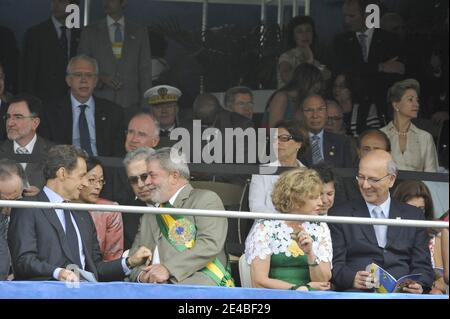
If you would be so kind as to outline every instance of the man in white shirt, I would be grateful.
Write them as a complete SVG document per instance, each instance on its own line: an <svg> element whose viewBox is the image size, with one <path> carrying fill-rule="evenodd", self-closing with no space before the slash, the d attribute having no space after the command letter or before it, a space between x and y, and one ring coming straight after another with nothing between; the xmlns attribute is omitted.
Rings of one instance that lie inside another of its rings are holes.
<svg viewBox="0 0 450 319"><path fill-rule="evenodd" d="M11 99L6 115L6 129L8 141L3 142L0 146L0 152L9 158L13 154L17 154L34 155L35 162L29 163L22 162L21 164L26 174L27 180L26 191L25 195L29 196L36 195L45 184L45 180L43 174L43 161L48 151L54 144L39 136L36 132L40 123L41 105L41 101L37 98L28 94L20 94Z"/></svg>

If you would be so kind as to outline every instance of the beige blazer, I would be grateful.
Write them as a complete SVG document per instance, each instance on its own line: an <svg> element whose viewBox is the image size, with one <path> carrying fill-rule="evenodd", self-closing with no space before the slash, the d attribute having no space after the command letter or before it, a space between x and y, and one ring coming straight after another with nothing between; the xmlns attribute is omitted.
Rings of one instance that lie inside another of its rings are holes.
<svg viewBox="0 0 450 319"><path fill-rule="evenodd" d="M165 266L169 271L170 275L169 281L174 284L211 285L215 286L216 284L213 280L199 271L203 268L211 261L218 257L225 267L227 260L224 249L228 225L226 218L205 217L193 216L184 216L195 223L197 227L197 239L194 247L183 252L179 252L165 239L160 230L155 215L149 214L144 214L141 220L137 234L130 252L130 257L141 246L145 246L154 251L157 244L161 264ZM178 195L173 206L179 208L184 208L218 210L225 210L221 200L216 193L206 190L194 189L189 183ZM136 281L143 267L137 267L132 272L130 276L130 281Z"/></svg>
<svg viewBox="0 0 450 319"><path fill-rule="evenodd" d="M381 129L389 137L391 144L391 153L397 165L400 170L420 171L427 172L436 172L438 168L438 156L432 135L425 131L418 128L413 124L411 124L407 134L407 145L404 153L401 152L399 144L399 136L394 126L392 120L389 124Z"/></svg>

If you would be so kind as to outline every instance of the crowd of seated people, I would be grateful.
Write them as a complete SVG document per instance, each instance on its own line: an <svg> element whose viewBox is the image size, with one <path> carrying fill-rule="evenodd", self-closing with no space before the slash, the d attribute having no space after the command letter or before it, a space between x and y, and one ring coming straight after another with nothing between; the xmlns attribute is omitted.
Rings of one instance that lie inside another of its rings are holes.
<svg viewBox="0 0 450 319"><path fill-rule="evenodd" d="M224 210L220 197L212 191L194 189L189 182L191 178L221 180L244 186L248 173L225 178L218 174L193 174L186 165L173 162L168 148L177 142L176 128L184 128L193 133L193 123L186 118L202 121L202 132L216 128L222 135L229 129L252 130L259 127L276 129L268 132L274 139L275 161L253 163L260 168L293 168L281 175L252 174L248 197L250 211L376 218L433 220L444 212L434 212L430 193L423 183L407 180L396 187L397 169L424 172L442 171L449 163L440 163L434 136L413 123L427 107L429 91L423 78L410 71L393 33L380 29L368 29L363 25L365 0L344 0L343 13L348 31L337 36L334 45L337 60L325 66L317 60L314 21L309 17L295 17L290 24L291 47L279 57L277 64L279 88L268 100L261 124L255 121L254 91L239 84L226 90L223 103L210 93L200 93L193 104L191 115L180 102L183 92L172 83L151 86L151 57L146 29L135 25L122 15L126 1L113 1L105 7L106 18L78 31L63 27L67 2L54 0L50 19L27 30L20 65L18 94L11 94L4 59L0 61L0 199L29 200L60 203L66 201L83 203ZM231 287L235 285L226 252L228 224L225 218L107 212L7 208L0 211L0 279L77 281L77 275L67 267L71 265L90 272L99 281L125 280L147 283L195 284ZM448 228L440 233L416 227L401 233L394 227L259 220L255 222L247 238L245 255L251 270L253 287L300 290L373 291L365 266L375 261L397 277L416 272L423 276L403 290L410 293L445 293L448 282ZM357 168L357 179L341 179L338 168ZM117 157L124 160L124 167L107 167L101 157ZM251 153L249 143L242 149L233 148L233 162L239 155ZM444 279L433 281L433 266L444 268ZM443 60L441 73L433 79L445 81L449 71ZM193 138L188 150L191 157L199 154ZM211 139L227 151L226 140ZM173 234L176 225L183 225L184 234ZM190 240L177 241L176 235ZM126 40L134 38L136 47ZM27 163L27 154L34 159Z"/></svg>

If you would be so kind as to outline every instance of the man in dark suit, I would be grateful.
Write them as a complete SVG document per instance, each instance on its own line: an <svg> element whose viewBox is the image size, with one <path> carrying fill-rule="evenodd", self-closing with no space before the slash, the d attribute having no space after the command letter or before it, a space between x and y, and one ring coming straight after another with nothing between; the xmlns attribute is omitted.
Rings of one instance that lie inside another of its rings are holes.
<svg viewBox="0 0 450 319"><path fill-rule="evenodd" d="M370 291L373 287L369 284L373 279L371 274L365 270L369 264L375 263L397 278L410 274L421 273L420 280L408 284L402 291L412 293L419 293L426 292L431 288L434 278L428 242L428 236L425 228L411 227L395 227L380 225L333 224L329 224L333 247L333 259L332 280L338 290L357 290ZM396 177L396 166L390 154L382 150L375 150L370 152L361 159L357 179L362 198L354 200L333 208L329 212L330 216L362 217L371 218L424 220L424 215L422 211L412 206L398 202L390 197L389 190L394 184Z"/></svg>
<svg viewBox="0 0 450 319"><path fill-rule="evenodd" d="M27 195L36 195L45 184L45 180L43 174L43 161L48 151L54 144L37 135L36 131L40 123L40 114L42 109L41 102L38 98L28 94L20 94L11 99L6 115L6 128L8 140L0 144L0 153L7 157L12 157L13 154L34 154L38 162L24 163L21 164L25 171L28 185L25 186L27 190Z"/></svg>
<svg viewBox="0 0 450 319"><path fill-rule="evenodd" d="M310 146L300 157L301 162L308 166L324 161L337 168L343 168L352 167L355 155L352 150L351 143L348 137L324 131L328 119L327 110L327 105L324 99L318 95L310 95L302 103L302 110L306 126L309 132L310 142Z"/></svg>
<svg viewBox="0 0 450 319"><path fill-rule="evenodd" d="M125 128L123 108L112 102L92 96L92 92L97 84L98 68L96 60L84 55L73 57L69 62L66 81L70 89L70 95L57 102L52 104L45 110L46 115L41 135L58 144L72 144L85 150L89 155L100 156L116 156L120 157L124 155L123 145Z"/></svg>
<svg viewBox="0 0 450 319"><path fill-rule="evenodd" d="M37 25L30 28L25 34L21 60L20 75L20 91L30 93L40 98L45 102L51 101L60 98L67 93L68 88L65 79L66 68L68 60L76 54L80 35L80 29L75 28L69 29L65 27L65 20L68 14L65 12L66 6L77 1L61 0L52 0L52 16L47 20Z"/></svg>
<svg viewBox="0 0 450 319"><path fill-rule="evenodd" d="M129 0L109 0L102 3L107 17L85 27L82 32L78 52L93 57L98 61L100 70L99 83L95 91L95 95L112 101L125 108L135 105L143 106L143 93L152 86L151 54L150 50L147 28L135 24L129 19L124 17L123 12Z"/></svg>
<svg viewBox="0 0 450 319"><path fill-rule="evenodd" d="M91 272L99 280L105 281L112 280L120 280L126 275L130 273L131 268L142 264L152 253L144 247L138 248L136 253L128 258L122 258L109 262L104 262L98 242L95 226L88 211L74 211L57 209L25 208L16 208L11 210L11 217L8 235L8 240L15 278L19 280L44 280L77 281L78 277L73 271L65 268L70 264L75 264L81 269ZM44 168L44 174L48 182L42 192L34 197L28 197L26 201L36 201L60 203L78 199L81 189L87 185L86 153L72 146L66 145L60 145L52 148L49 152Z"/></svg>
<svg viewBox="0 0 450 319"><path fill-rule="evenodd" d="M401 79L401 75L405 73L405 68L403 63L398 60L401 55L400 41L394 34L378 28L367 29L366 20L367 14L365 10L368 4L376 2L372 0L345 0L343 7L344 21L348 31L336 37L334 45L334 53L336 58L335 65L335 70L339 73L345 73L350 74L353 79L361 85L361 92L356 92L360 97L360 101L355 101L360 104L361 111L358 114L358 133L362 132L365 128L366 120L371 104L376 104L378 116L387 118L387 113L386 91L394 82Z"/></svg>
<svg viewBox="0 0 450 319"><path fill-rule="evenodd" d="M12 160L3 158L0 161L0 200L16 200L22 197L22 195L24 188L25 174L21 166ZM7 234L11 207L1 207L0 210L0 280L7 280L10 270L11 259L7 242Z"/></svg>

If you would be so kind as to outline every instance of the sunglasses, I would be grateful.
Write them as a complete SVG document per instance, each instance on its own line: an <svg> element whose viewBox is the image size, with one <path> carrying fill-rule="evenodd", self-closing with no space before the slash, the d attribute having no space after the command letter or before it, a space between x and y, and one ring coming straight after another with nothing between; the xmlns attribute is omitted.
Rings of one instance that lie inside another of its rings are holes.
<svg viewBox="0 0 450 319"><path fill-rule="evenodd" d="M144 183L149 175L148 173L143 173L143 174L136 176L130 176L129 175L128 180L131 185L135 185L138 184L139 180L143 183Z"/></svg>

